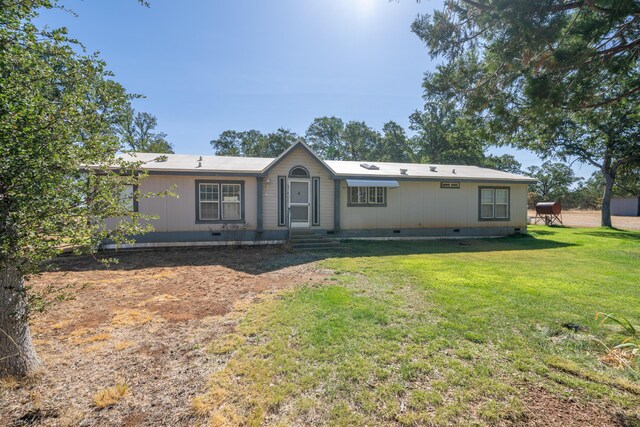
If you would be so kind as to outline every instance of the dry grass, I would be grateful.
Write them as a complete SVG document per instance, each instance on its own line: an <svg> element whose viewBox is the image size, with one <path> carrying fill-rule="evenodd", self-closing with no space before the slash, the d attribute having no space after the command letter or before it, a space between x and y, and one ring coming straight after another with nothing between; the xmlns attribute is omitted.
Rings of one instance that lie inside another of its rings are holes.
<svg viewBox="0 0 640 427"><path fill-rule="evenodd" d="M75 319L67 319L51 325L51 328L55 330L64 328L72 324L74 320Z"/></svg>
<svg viewBox="0 0 640 427"><path fill-rule="evenodd" d="M205 396L198 396L193 398L191 402L191 408L194 413L199 416L207 416L210 412L210 405L207 401Z"/></svg>
<svg viewBox="0 0 640 427"><path fill-rule="evenodd" d="M85 353L92 353L100 351L106 348L107 344L103 342L99 342L92 345L85 347L82 351Z"/></svg>
<svg viewBox="0 0 640 427"><path fill-rule="evenodd" d="M209 421L197 416L189 404L194 392L203 390L209 377L219 367L209 362L213 359L228 358L232 353L215 356L207 350L212 339L232 332L235 322L225 316L238 301L246 301L245 309L254 301L260 301L263 294L290 288L298 282L320 281L325 275L317 271L311 255L289 254L276 247L255 248L222 248L195 250L124 251L118 254L120 262L105 270L93 258L65 257L60 259L56 271L48 271L30 279L29 285L40 292L51 287L69 286L74 289L75 299L65 298L43 312L36 313L32 319L33 335L45 371L36 379L23 382L15 389L0 389L0 426L26 424L21 420L39 418L30 424L41 426L85 425L89 426L150 425L208 425ZM107 410L97 410L93 400L97 391L123 381L129 388L129 394ZM36 413L31 393L32 389L40 393L42 410ZM222 409L214 408L209 415L216 413Z"/></svg>
<svg viewBox="0 0 640 427"><path fill-rule="evenodd" d="M111 338L111 334L107 333L102 333L94 335L88 337L80 338L75 338L71 340L74 344L80 345L85 344L100 342L109 340Z"/></svg>
<svg viewBox="0 0 640 427"><path fill-rule="evenodd" d="M154 319L154 314L148 310L125 309L121 310L117 310L114 315L110 323L115 326L125 326L142 325L150 322Z"/></svg>
<svg viewBox="0 0 640 427"><path fill-rule="evenodd" d="M209 352L213 354L219 355L229 353L236 349L245 342L245 338L237 334L227 334L216 340L212 342L209 348Z"/></svg>
<svg viewBox="0 0 640 427"><path fill-rule="evenodd" d="M79 337L83 335L86 335L90 333L90 331L88 328L84 327L79 327L81 328L78 328L69 333L69 336L72 337Z"/></svg>
<svg viewBox="0 0 640 427"><path fill-rule="evenodd" d="M95 406L100 409L112 406L122 399L128 392L128 386L123 383L119 383L115 386L111 387L101 390L94 395L93 401Z"/></svg>
<svg viewBox="0 0 640 427"><path fill-rule="evenodd" d="M166 294L161 294L148 299L136 305L136 307L143 307L149 304L155 304L169 302L175 302L180 301L180 298L178 298L172 295Z"/></svg>
<svg viewBox="0 0 640 427"><path fill-rule="evenodd" d="M135 342L133 341L124 341L117 343L114 345L114 349L118 351L121 351L131 347L135 345Z"/></svg>
<svg viewBox="0 0 640 427"><path fill-rule="evenodd" d="M600 361L606 365L619 369L628 368L632 365L637 356L636 354L631 351L627 350L619 349L611 349L608 353L601 357L600 356Z"/></svg>
<svg viewBox="0 0 640 427"><path fill-rule="evenodd" d="M0 389L5 389L10 390L18 388L20 384L19 383L16 378L12 377L8 377L4 378L0 378Z"/></svg>

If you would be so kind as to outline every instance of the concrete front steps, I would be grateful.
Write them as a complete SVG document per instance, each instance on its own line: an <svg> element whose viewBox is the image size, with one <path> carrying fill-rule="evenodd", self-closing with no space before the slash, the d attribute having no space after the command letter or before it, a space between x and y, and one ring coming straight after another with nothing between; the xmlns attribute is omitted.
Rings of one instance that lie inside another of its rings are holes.
<svg viewBox="0 0 640 427"><path fill-rule="evenodd" d="M330 239L325 236L310 229L302 228L293 228L291 231L291 239L290 241L292 249L297 250L308 250L312 251L323 250L337 250L341 249L341 245L339 241Z"/></svg>

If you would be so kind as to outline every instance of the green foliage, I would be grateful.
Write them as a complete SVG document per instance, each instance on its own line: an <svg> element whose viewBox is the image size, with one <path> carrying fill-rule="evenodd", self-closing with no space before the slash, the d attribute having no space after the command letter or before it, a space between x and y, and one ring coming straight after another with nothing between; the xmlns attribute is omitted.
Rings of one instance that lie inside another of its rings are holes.
<svg viewBox="0 0 640 427"><path fill-rule="evenodd" d="M128 209L129 201L120 199L125 184L135 185L141 176L136 173L136 165L119 161L116 156L120 143L116 133L117 120L128 106L129 97L121 85L112 80L104 62L95 55L86 55L79 44L67 36L65 29L40 29L33 24L39 8L58 7L55 1L33 1L29 2L5 2L0 10L0 196L0 268L18 268L23 275L37 270L41 262L58 254L66 245L78 250L94 250L99 242L107 237L117 241L124 241L128 235L137 234L150 228L141 223L142 216ZM117 218L112 229L105 228L104 219L110 217ZM111 170L115 164L119 171Z"/></svg>
<svg viewBox="0 0 640 427"><path fill-rule="evenodd" d="M403 127L393 121L385 123L382 130L383 134L374 148L372 159L385 162L409 162L413 161L415 148L413 140L409 139Z"/></svg>
<svg viewBox="0 0 640 427"><path fill-rule="evenodd" d="M484 160L483 166L494 169L506 172L517 174L523 174L522 168L522 164L516 160L516 159L513 155L505 154L500 156L492 155L487 156Z"/></svg>
<svg viewBox="0 0 640 427"><path fill-rule="evenodd" d="M280 128L274 133L264 134L257 130L253 130L240 132L231 130L227 130L221 133L218 138L210 142L217 155L224 156L270 157L276 157L284 151L292 144L300 139L298 135L288 129Z"/></svg>
<svg viewBox="0 0 640 427"><path fill-rule="evenodd" d="M166 139L167 134L153 132L157 126L157 118L149 113L141 112L137 112L130 106L123 111L122 116L118 121L117 130L123 144L123 150L130 150L136 152L163 153L174 154L172 145Z"/></svg>
<svg viewBox="0 0 640 427"><path fill-rule="evenodd" d="M571 167L563 163L547 161L540 166L532 166L527 169L527 174L532 177L537 179L537 182L529 186L530 191L529 200L531 204L530 207L534 207L538 203L544 201L558 201L567 207L571 191L571 186L580 180L575 175Z"/></svg>
<svg viewBox="0 0 640 427"><path fill-rule="evenodd" d="M343 158L343 145L342 137L345 126L343 120L335 117L322 117L314 119L308 128L305 136L306 140L314 151L322 158L330 160L339 160Z"/></svg>
<svg viewBox="0 0 640 427"><path fill-rule="evenodd" d="M626 166L621 167L618 173L615 185L613 191L616 196L627 197L640 195L640 166L624 165Z"/></svg>
<svg viewBox="0 0 640 427"><path fill-rule="evenodd" d="M602 173L605 183L603 195L603 225L611 226L609 206L618 172L622 168L640 166L638 103L640 96L640 75L638 41L640 34L640 3L636 0L602 0L567 2L560 0L531 1L527 0L501 1L446 0L444 10L419 17L413 24L413 30L426 44L432 57L443 57L446 61L433 73L427 73L424 83L426 99L450 99L467 114L479 115L486 124L480 128L491 132L491 141L530 149L548 157L555 156L563 160L574 159L597 167Z"/></svg>
<svg viewBox="0 0 640 427"><path fill-rule="evenodd" d="M621 354L627 358L617 357L618 361L632 369L630 361L633 361L640 353L640 333L636 327L625 317L611 313L607 314L607 313L598 312L596 315L596 320L602 318L602 324L609 320L621 326L624 330L627 336L619 343L614 346L613 349L623 353Z"/></svg>
<svg viewBox="0 0 640 427"><path fill-rule="evenodd" d="M612 314L614 313L606 313L598 312L596 315L596 319L602 318L603 325L608 319L618 324L623 327L623 328L629 335L634 336L638 336L638 331L628 319L623 316Z"/></svg>
<svg viewBox="0 0 640 427"><path fill-rule="evenodd" d="M409 137L405 129L393 120L385 123L381 133L361 121L351 121L346 123L341 119L334 117L324 117L316 118L307 129L304 139L321 158L331 160L373 161L388 162L408 162L470 164L494 168L519 174L521 166L511 155L497 156L485 156L484 152L487 147L485 140L473 129L480 123L458 113L451 104L443 106L432 104L426 106L424 112L415 112L410 116L411 124L410 129L417 134ZM279 129L276 133L264 134L255 130L241 132L232 130L224 131L211 143L217 155L263 157L277 157L291 144L301 138L290 131Z"/></svg>
<svg viewBox="0 0 640 427"><path fill-rule="evenodd" d="M473 119L462 115L455 105L441 101L428 102L422 112L416 111L410 116L410 129L416 133L414 140L417 158L423 163L450 164L462 164L477 165L481 164L484 158L484 150L486 146L474 130Z"/></svg>
<svg viewBox="0 0 640 427"><path fill-rule="evenodd" d="M342 137L343 143L343 151L341 157L342 160L349 160L356 161L371 158L373 152L377 146L380 139L380 134L371 128L363 121L351 121L346 124Z"/></svg>
<svg viewBox="0 0 640 427"><path fill-rule="evenodd" d="M600 209L604 185L604 181L600 173L595 172L588 179L580 181L576 188L570 193L570 206L577 208L593 210Z"/></svg>

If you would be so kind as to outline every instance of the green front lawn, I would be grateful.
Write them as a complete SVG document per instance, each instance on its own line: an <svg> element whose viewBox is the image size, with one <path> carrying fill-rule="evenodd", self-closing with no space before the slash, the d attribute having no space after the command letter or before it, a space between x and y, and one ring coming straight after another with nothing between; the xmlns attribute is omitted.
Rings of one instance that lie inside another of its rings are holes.
<svg viewBox="0 0 640 427"><path fill-rule="evenodd" d="M640 326L640 233L595 229L530 228L531 236L461 241L381 242L350 242L346 252L321 263L335 272L323 285L305 286L252 307L232 334L212 343L210 351L224 363L212 377L207 393L193 400L194 409L211 417L213 424L291 424L367 425L524 424L536 418L528 404L537 398L553 399L558 409L571 404L587 404L635 422L640 414L640 364L634 360L629 367L608 366L600 360L609 348L623 340L622 328L594 320L598 311L621 314ZM565 323L577 326L578 333L565 327Z"/></svg>

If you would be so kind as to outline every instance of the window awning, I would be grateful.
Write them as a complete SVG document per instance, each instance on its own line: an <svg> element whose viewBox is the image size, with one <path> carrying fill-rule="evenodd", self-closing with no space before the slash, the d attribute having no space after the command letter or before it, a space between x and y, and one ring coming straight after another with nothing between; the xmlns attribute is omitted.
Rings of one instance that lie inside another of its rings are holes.
<svg viewBox="0 0 640 427"><path fill-rule="evenodd" d="M347 179L346 182L348 187L377 187L396 188L400 187L398 181L394 180L371 180L351 179Z"/></svg>

